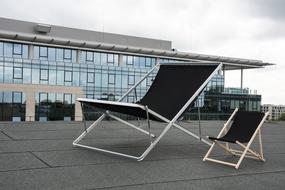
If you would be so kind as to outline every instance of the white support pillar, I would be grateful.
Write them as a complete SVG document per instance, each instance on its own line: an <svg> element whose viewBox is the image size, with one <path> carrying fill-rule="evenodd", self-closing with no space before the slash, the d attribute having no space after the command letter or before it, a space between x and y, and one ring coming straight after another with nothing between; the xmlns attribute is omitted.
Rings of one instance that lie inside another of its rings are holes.
<svg viewBox="0 0 285 190"><path fill-rule="evenodd" d="M155 60L155 65L159 64L160 62L160 58L158 56Z"/></svg>
<svg viewBox="0 0 285 190"><path fill-rule="evenodd" d="M29 46L28 44L28 59L33 59L34 57L34 46L30 44Z"/></svg>
<svg viewBox="0 0 285 190"><path fill-rule="evenodd" d="M80 61L81 50L76 50L76 63L79 63Z"/></svg>
<svg viewBox="0 0 285 190"><path fill-rule="evenodd" d="M119 54L118 60L119 58L118 63L118 65L121 66L123 65L123 55L121 54Z"/></svg>
<svg viewBox="0 0 285 190"><path fill-rule="evenodd" d="M243 68L241 68L241 82L240 87L242 95L243 93Z"/></svg>

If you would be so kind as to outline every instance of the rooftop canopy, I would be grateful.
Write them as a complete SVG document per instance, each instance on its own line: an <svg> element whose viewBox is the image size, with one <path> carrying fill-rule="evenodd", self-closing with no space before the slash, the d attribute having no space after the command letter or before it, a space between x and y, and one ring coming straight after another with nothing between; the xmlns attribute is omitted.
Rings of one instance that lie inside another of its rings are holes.
<svg viewBox="0 0 285 190"><path fill-rule="evenodd" d="M247 59L210 55L177 51L172 49L171 45L171 41L161 40L116 34L78 29L77 29L60 26L49 25L3 18L0 18L0 41L10 41L35 44L78 49L98 51L107 51L115 53L121 53L133 55L151 56L156 57L190 61L206 61L227 63L223 66L225 70L260 68L266 66L273 65L272 63L264 62L260 60Z"/></svg>

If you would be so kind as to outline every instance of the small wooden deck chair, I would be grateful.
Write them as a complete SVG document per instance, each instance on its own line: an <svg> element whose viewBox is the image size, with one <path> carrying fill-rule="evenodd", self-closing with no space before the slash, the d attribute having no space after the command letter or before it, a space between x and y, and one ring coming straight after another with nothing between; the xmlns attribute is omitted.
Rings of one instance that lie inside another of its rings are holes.
<svg viewBox="0 0 285 190"><path fill-rule="evenodd" d="M265 161L263 154L263 151L261 135L261 128L269 113L269 112L265 113L257 112L244 111L240 111L236 108L216 138L214 137L207 137L214 142L213 143L202 161L210 161L234 167L238 169L241 163L245 157ZM240 157L237 163L227 162L215 159L209 157L215 145L217 145L227 152L227 153L231 154L235 156L240 156ZM259 153L256 152L249 148L257 135L259 136ZM229 143L234 143L241 146L243 151L230 148ZM232 124L229 129L229 126L231 120L233 120ZM225 142L225 145L220 142ZM222 137L223 133L225 135Z"/></svg>
<svg viewBox="0 0 285 190"><path fill-rule="evenodd" d="M176 63L158 64L153 68L139 81L131 88L117 101L107 101L92 99L80 98L76 99L82 104L85 104L102 110L102 116L98 118L95 122L88 127L85 127L85 131L72 143L76 146L121 156L135 159L139 161L143 160L169 130L172 126L210 145L211 143L186 129L177 123L177 121L185 111L195 100L210 80L223 65L219 63L206 63L188 62L186 63ZM107 116L138 130L148 135L150 140L150 144L144 152L139 156L135 156L103 149L80 144L79 143L87 134L103 120ZM159 66L159 70L151 86L143 98L139 101L135 103L120 102L145 79ZM145 130L135 125L112 114L112 112L117 112L126 114L146 119L148 127L148 131ZM167 123L160 135L155 138L155 134L151 134L149 120L154 120Z"/></svg>

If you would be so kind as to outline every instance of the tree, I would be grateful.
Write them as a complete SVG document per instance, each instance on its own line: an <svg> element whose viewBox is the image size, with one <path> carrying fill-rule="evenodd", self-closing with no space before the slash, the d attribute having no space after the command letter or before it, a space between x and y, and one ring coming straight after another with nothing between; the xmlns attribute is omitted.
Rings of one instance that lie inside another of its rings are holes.
<svg viewBox="0 0 285 190"><path fill-rule="evenodd" d="M280 120L285 121L285 112L283 113L282 113L279 119Z"/></svg>

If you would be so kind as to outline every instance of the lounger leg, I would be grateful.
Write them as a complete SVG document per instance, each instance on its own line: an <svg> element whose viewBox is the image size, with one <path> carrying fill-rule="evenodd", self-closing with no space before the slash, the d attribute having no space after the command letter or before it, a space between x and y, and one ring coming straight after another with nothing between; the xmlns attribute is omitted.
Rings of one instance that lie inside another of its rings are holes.
<svg viewBox="0 0 285 190"><path fill-rule="evenodd" d="M206 161L208 158L214 147L216 143L217 142L213 142L210 148L206 154L203 159L203 161Z"/></svg>
<svg viewBox="0 0 285 190"><path fill-rule="evenodd" d="M85 130L75 141L74 139L73 145L75 146L79 145L77 143L83 138L95 127L104 119L106 115L104 114L101 116L93 123L86 129ZM85 123L85 120L84 121Z"/></svg>
<svg viewBox="0 0 285 190"><path fill-rule="evenodd" d="M162 132L150 145L145 151L139 158L138 161L142 161L149 153L156 145L161 139L168 131L172 126L174 124L171 122L169 122L167 126L166 126Z"/></svg>
<svg viewBox="0 0 285 190"><path fill-rule="evenodd" d="M261 129L259 129L259 134L258 132L259 139L259 143L260 155L263 160L264 161L265 161L263 151L262 139L261 134Z"/></svg>

